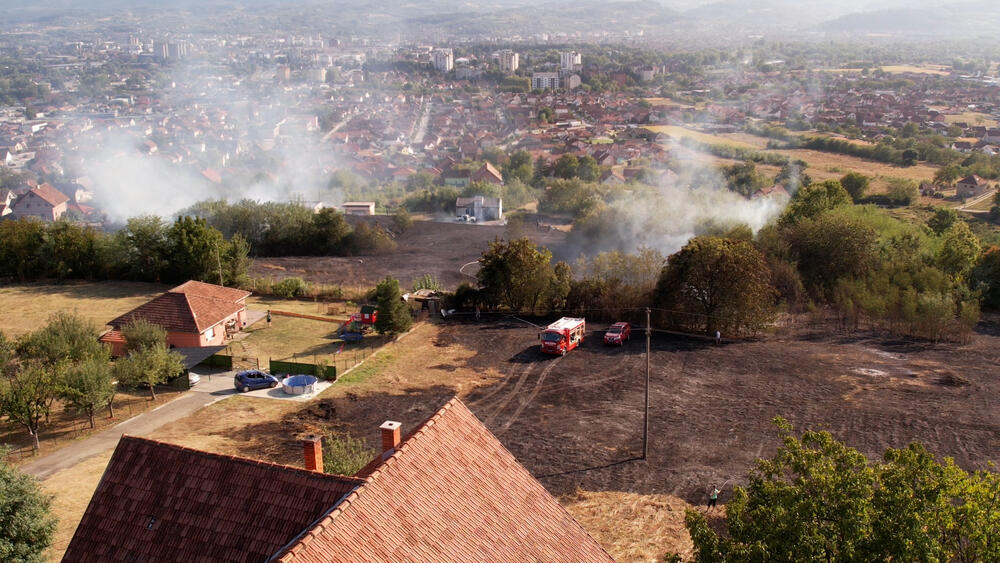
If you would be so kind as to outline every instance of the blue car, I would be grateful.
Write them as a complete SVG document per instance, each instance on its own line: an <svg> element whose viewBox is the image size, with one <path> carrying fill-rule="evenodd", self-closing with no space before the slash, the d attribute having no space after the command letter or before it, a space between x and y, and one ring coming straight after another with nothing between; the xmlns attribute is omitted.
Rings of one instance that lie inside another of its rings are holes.
<svg viewBox="0 0 1000 563"><path fill-rule="evenodd" d="M279 384L279 380L272 375L260 370L252 369L237 372L234 378L234 386L237 391L245 392L265 388L274 388Z"/></svg>

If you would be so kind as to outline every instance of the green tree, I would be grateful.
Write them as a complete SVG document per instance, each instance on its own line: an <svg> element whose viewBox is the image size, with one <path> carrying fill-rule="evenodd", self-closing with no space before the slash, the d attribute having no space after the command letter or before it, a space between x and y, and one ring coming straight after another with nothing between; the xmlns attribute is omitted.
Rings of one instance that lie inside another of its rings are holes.
<svg viewBox="0 0 1000 563"><path fill-rule="evenodd" d="M785 225L794 223L803 219L814 218L825 212L851 203L851 197L837 180L828 180L823 182L811 184L800 188L793 197L781 219L781 223Z"/></svg>
<svg viewBox="0 0 1000 563"><path fill-rule="evenodd" d="M195 218L185 216L177 219L167 233L167 253L169 259L165 275L170 281L177 282L192 280L219 283L221 254L224 243L222 233L216 229L209 226L204 218Z"/></svg>
<svg viewBox="0 0 1000 563"><path fill-rule="evenodd" d="M859 219L838 213L826 213L814 219L806 219L783 231L782 236L787 244L791 255L797 263L804 282L813 293L829 297L837 281L842 278L861 278L879 265L878 243L878 233L871 226Z"/></svg>
<svg viewBox="0 0 1000 563"><path fill-rule="evenodd" d="M919 189L917 183L911 180L898 178L888 180L888 188L887 195L890 200L898 205L908 206L919 197Z"/></svg>
<svg viewBox="0 0 1000 563"><path fill-rule="evenodd" d="M375 330L381 334L399 334L408 330L412 324L412 318L409 308L403 300L398 281L392 277L387 277L376 286L377 316L375 324Z"/></svg>
<svg viewBox="0 0 1000 563"><path fill-rule="evenodd" d="M567 179L571 179L576 176L579 165L579 160L574 154L563 154L556 162L554 166L554 175L559 178Z"/></svg>
<svg viewBox="0 0 1000 563"><path fill-rule="evenodd" d="M979 240L971 230L965 221L958 221L945 232L943 243L937 255L937 261L940 268L944 271L956 277L964 277L976 264L979 258L981 248Z"/></svg>
<svg viewBox="0 0 1000 563"><path fill-rule="evenodd" d="M148 385L151 395L151 399L155 401L155 386L163 383L181 374L184 369L182 358L179 354L170 350L164 344L147 347L131 352L127 356L118 359L115 363L113 372L116 380L121 384L137 386L142 385Z"/></svg>
<svg viewBox="0 0 1000 563"><path fill-rule="evenodd" d="M316 253L325 255L334 254L341 252L345 239L351 234L352 230L343 213L331 208L324 208L313 216L314 240L316 247Z"/></svg>
<svg viewBox="0 0 1000 563"><path fill-rule="evenodd" d="M902 166L913 166L917 164L919 156L919 154L916 150L912 149L904 149L901 155L901 162Z"/></svg>
<svg viewBox="0 0 1000 563"><path fill-rule="evenodd" d="M695 560L716 562L761 561L996 561L1000 548L992 538L1000 521L1000 476L991 470L968 474L949 459L939 464L919 443L899 450L889 449L880 464L870 464L863 454L833 439L828 432L807 431L800 437L794 436L788 423L778 418L782 444L772 459L758 459L748 476L746 487L734 486L733 498L726 507L726 534L720 535L699 512L688 510L685 521L695 546Z"/></svg>
<svg viewBox="0 0 1000 563"><path fill-rule="evenodd" d="M247 275L252 264L252 261L249 256L251 247L249 241L239 233L235 233L232 237L225 245L221 258L222 264L224 285L237 285L248 281Z"/></svg>
<svg viewBox="0 0 1000 563"><path fill-rule="evenodd" d="M107 360L99 359L88 359L69 368L63 382L63 387L61 395L67 402L71 406L79 412L87 415L90 427L94 429L94 418L97 410L106 406L110 407L112 401L116 393L116 389L111 377L111 367Z"/></svg>
<svg viewBox="0 0 1000 563"><path fill-rule="evenodd" d="M551 262L552 255L548 249L537 247L530 239L522 238L511 241L497 240L491 243L480 259L480 269L477 273L481 299L490 307L505 306L514 311L535 311L549 288L554 274Z"/></svg>
<svg viewBox="0 0 1000 563"><path fill-rule="evenodd" d="M41 420L48 416L52 403L59 393L61 385L59 374L53 367L43 365L37 362L27 362L21 364L0 381L0 414L6 415L10 421L25 428L31 437L33 450L39 450L39 431Z"/></svg>
<svg viewBox="0 0 1000 563"><path fill-rule="evenodd" d="M125 228L118 231L115 235L115 246L118 259L119 274L127 279L147 281L158 281L167 267L167 226L159 216L146 215L129 219Z"/></svg>
<svg viewBox="0 0 1000 563"><path fill-rule="evenodd" d="M366 446L363 440L354 438L347 434L328 433L324 436L323 457L324 472L328 474L349 476L353 476L375 458L377 452Z"/></svg>
<svg viewBox="0 0 1000 563"><path fill-rule="evenodd" d="M549 107L543 107L538 113L538 120L544 122L548 123L554 121L555 113L553 109Z"/></svg>
<svg viewBox="0 0 1000 563"><path fill-rule="evenodd" d="M403 233L409 230L413 225L413 219L405 207L400 207L393 213L393 225L396 231L400 233Z"/></svg>
<svg viewBox="0 0 1000 563"><path fill-rule="evenodd" d="M530 153L524 150L520 150L513 153L508 160L502 167L502 173L505 183L509 184L517 180L525 184L530 184L534 175L534 168Z"/></svg>
<svg viewBox="0 0 1000 563"><path fill-rule="evenodd" d="M50 514L51 499L42 492L34 479L6 463L6 451L0 447L0 560L14 562L42 562L48 560L44 553L52 544L58 521Z"/></svg>
<svg viewBox="0 0 1000 563"><path fill-rule="evenodd" d="M937 207L933 215L928 221L928 225L935 234L941 235L954 225L958 219L958 214L953 208L947 207Z"/></svg>
<svg viewBox="0 0 1000 563"><path fill-rule="evenodd" d="M6 220L0 221L0 275L5 276L15 277L22 282L32 279L41 275L42 260L40 253L45 239L45 226L39 221L23 218L16 220Z"/></svg>
<svg viewBox="0 0 1000 563"><path fill-rule="evenodd" d="M939 169L935 174L933 178L934 183L941 185L950 186L963 175L962 169L958 166L954 165L946 165Z"/></svg>
<svg viewBox="0 0 1000 563"><path fill-rule="evenodd" d="M850 172L840 179L841 184L851 197L854 202L856 203L864 199L871 180L866 176L856 172Z"/></svg>
<svg viewBox="0 0 1000 563"><path fill-rule="evenodd" d="M1000 308L1000 247L992 246L983 252L979 261L971 276L973 287L981 293L984 306L995 310Z"/></svg>
<svg viewBox="0 0 1000 563"><path fill-rule="evenodd" d="M67 362L77 362L92 358L108 359L108 351L98 340L98 332L95 326L74 312L63 312L52 314L45 327L23 336L19 341L17 350L22 359L36 360L48 366L54 366Z"/></svg>
<svg viewBox="0 0 1000 563"><path fill-rule="evenodd" d="M756 332L774 320L776 292L770 281L770 270L763 255L749 242L708 236L694 238L677 253L668 258L658 281L655 294L658 306L668 310L695 314L707 333L722 330L737 332Z"/></svg>
<svg viewBox="0 0 1000 563"><path fill-rule="evenodd" d="M577 177L586 182L593 182L598 179L600 172L599 166L595 158L589 155L584 155L578 159L578 166L576 172Z"/></svg>
<svg viewBox="0 0 1000 563"><path fill-rule="evenodd" d="M154 324L143 318L136 318L122 327L122 334L126 342L126 353L137 352L147 348L166 345L167 331L159 325Z"/></svg>

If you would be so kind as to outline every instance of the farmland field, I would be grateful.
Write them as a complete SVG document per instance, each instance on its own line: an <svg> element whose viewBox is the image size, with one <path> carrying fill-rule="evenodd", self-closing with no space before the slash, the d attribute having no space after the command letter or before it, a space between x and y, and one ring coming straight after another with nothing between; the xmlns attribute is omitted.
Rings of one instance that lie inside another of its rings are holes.
<svg viewBox="0 0 1000 563"><path fill-rule="evenodd" d="M0 330L9 336L17 336L42 327L53 313L61 311L76 312L98 327L104 327L107 322L147 301L170 287L159 284L134 282L68 282L61 284L37 284L0 286L0 308L4 313L0 318Z"/></svg>
<svg viewBox="0 0 1000 563"><path fill-rule="evenodd" d="M654 126L646 126L645 128L656 133L663 133L673 138L688 138L698 142L712 144L718 144L742 148L760 148L753 144L732 138L729 136L705 133L681 126L667 125L658 125Z"/></svg>

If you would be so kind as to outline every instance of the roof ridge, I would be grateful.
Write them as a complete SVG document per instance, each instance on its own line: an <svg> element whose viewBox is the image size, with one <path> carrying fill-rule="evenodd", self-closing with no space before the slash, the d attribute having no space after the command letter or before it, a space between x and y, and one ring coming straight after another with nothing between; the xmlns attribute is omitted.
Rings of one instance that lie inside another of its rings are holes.
<svg viewBox="0 0 1000 563"><path fill-rule="evenodd" d="M313 477L321 478L321 480L335 480L348 481L359 485L364 484L365 480L351 476L330 474L312 471L289 465L276 463L250 458L216 453L167 442L133 435L123 434L120 441L126 440L147 443L195 454L205 457L216 458L245 463L249 465L263 466L286 471L290 470Z"/></svg>
<svg viewBox="0 0 1000 563"><path fill-rule="evenodd" d="M460 402L456 394L448 401L431 417L422 423L397 447L393 453L365 478L362 484L340 500L337 506L311 528L305 531L298 541L275 554L270 560L280 559L284 561L286 556L292 556L304 549L309 542L316 537L339 515L349 508L353 502L370 484L374 483L374 478L381 473L383 468L402 454L404 448L420 435L438 419L451 409L454 405Z"/></svg>

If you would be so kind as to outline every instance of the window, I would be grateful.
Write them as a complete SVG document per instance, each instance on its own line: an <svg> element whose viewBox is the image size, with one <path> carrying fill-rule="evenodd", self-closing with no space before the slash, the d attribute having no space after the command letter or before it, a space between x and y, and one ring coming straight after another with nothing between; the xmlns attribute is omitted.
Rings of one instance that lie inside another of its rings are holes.
<svg viewBox="0 0 1000 563"><path fill-rule="evenodd" d="M206 337L210 340L215 338L215 327L213 326L206 331Z"/></svg>

